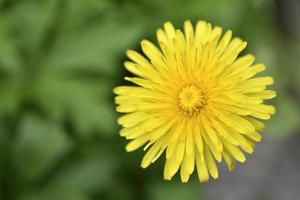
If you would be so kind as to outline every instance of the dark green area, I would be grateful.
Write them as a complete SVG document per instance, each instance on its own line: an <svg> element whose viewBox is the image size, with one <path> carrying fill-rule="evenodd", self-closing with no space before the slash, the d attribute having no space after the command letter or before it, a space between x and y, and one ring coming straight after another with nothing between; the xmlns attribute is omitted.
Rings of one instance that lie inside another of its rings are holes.
<svg viewBox="0 0 300 200"><path fill-rule="evenodd" d="M278 92L278 97L271 101L277 108L277 114L269 123L265 134L282 135L295 133L299 127L300 67L299 26L294 26L293 33L288 32L280 19L279 9L273 0L184 0L153 0L149 1L135 0L0 0L0 200L57 200L120 199L124 200L143 199L149 200L184 199L195 200L201 197L199 184L195 175L188 184L181 184L177 176L171 183L162 180L163 164L162 159L145 171L139 167L143 154L142 150L127 155L124 148L126 141L118 135L118 127L116 123L117 114L114 107L112 89L116 85L125 84L122 78L126 72L121 64L125 61L125 49L139 49L139 41L144 38L154 41L156 29L162 26L168 19L181 29L184 20L190 19L195 23L198 19L207 20L226 29L232 29L236 35L248 41L247 53L253 53L257 58L257 62L265 63L267 67L265 74L274 76L276 84L272 87Z"/></svg>

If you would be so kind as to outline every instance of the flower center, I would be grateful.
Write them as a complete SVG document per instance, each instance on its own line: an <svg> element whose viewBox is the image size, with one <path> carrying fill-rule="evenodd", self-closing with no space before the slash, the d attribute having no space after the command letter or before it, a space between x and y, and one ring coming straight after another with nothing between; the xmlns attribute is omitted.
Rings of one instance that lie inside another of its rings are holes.
<svg viewBox="0 0 300 200"><path fill-rule="evenodd" d="M192 115L196 113L202 108L205 103L205 98L202 90L192 85L191 85L183 88L179 94L179 104L181 109L187 114Z"/></svg>

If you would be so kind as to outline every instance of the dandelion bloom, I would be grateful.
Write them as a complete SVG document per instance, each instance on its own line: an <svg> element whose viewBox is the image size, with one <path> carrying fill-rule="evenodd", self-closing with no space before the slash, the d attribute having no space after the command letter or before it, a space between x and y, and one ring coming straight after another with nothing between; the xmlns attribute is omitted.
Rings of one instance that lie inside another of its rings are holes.
<svg viewBox="0 0 300 200"><path fill-rule="evenodd" d="M221 27L212 27L210 23L198 21L194 30L190 21L185 21L184 26L184 32L174 28L170 22L164 23L164 29L157 29L157 38L160 48L158 48L148 40L142 40L141 45L144 55L131 50L126 51L130 61L126 61L124 65L135 77L125 77L126 81L134 83L129 86L121 86L114 88L115 98L118 112L125 113L117 121L122 127L120 135L131 141L126 145L126 149L129 153L143 146L146 153L140 165L145 168L155 161L165 152L166 161L164 167L164 179L170 180L179 169L182 182L187 182L192 173L197 170L200 182L209 180L210 176L215 179L219 177L216 161L221 163L223 158L230 171L235 167L235 161L244 162L245 158L243 151L247 153L252 153L256 143L262 139L259 133L265 127L261 120L268 120L276 112L273 106L264 104L264 100L274 98L277 94L271 90L266 90L267 86L273 84L273 77L253 77L258 73L265 70L265 66L261 64L253 64L255 58L251 54L238 57L239 53L245 49L247 43L239 38L232 38L232 32L227 30L223 36Z"/></svg>

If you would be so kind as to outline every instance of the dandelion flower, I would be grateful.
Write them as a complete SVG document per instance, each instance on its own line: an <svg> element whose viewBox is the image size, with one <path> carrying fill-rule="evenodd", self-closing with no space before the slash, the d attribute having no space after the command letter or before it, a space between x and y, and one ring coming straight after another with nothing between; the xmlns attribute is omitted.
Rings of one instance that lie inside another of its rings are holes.
<svg viewBox="0 0 300 200"><path fill-rule="evenodd" d="M254 56L250 54L239 57L240 52L246 48L247 43L240 38L232 37L232 31L227 31L222 35L222 27L212 27L210 23L203 21L198 21L194 29L190 21L185 21L183 32L174 28L170 22L165 23L163 29L157 29L158 48L148 40L142 40L141 45L144 55L132 50L127 50L127 55L131 61L126 61L124 65L126 69L136 76L132 77L125 77L125 79L133 84L114 88L117 111L124 114L117 121L122 127L120 135L131 141L126 145L126 150L130 152L144 146L145 155L142 160L141 166L145 168L156 161L164 152L166 160L164 167L164 180L170 180L179 170L182 182L187 182L191 174L196 170L200 182L208 181L210 177L214 179L218 178L218 170L216 162L224 160L230 170L234 169L236 160L242 163L246 160L244 152L252 154L256 143L262 139L260 133L264 127L262 120L270 119L271 115L275 113L275 108L264 103L264 100L274 98L277 94L271 90L266 90L267 86L273 84L273 77L255 77L256 74L265 70L265 66L261 64L254 64Z"/></svg>

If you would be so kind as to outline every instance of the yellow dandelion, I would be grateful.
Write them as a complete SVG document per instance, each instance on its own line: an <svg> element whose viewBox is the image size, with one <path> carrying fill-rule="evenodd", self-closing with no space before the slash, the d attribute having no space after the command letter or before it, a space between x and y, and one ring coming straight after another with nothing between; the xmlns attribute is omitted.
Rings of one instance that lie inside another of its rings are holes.
<svg viewBox="0 0 300 200"><path fill-rule="evenodd" d="M238 56L241 51L245 49L247 43L239 38L232 38L232 31L226 31L222 37L222 27L212 27L210 23L203 21L198 21L194 30L191 21L185 21L184 26L184 33L177 29L169 22L164 24L164 29L157 29L157 37L160 49L148 40L142 40L141 45L144 55L128 49L127 54L131 61L125 61L125 68L138 77L124 77L134 84L129 86L119 86L114 89L117 111L125 114L118 119L118 123L123 127L119 134L130 141L126 148L129 153L143 146L146 153L140 165L145 168L155 161L165 152L166 161L164 168L164 180L170 180L180 169L180 175L182 182L187 182L192 173L197 170L200 182L208 181L210 176L214 179L218 178L218 170L216 162L222 162L223 157L230 171L235 167L235 160L242 162L246 160L243 152L252 153L256 143L262 139L259 133L265 126L260 120L267 120L276 112L273 106L264 104L264 99L271 99L277 95L273 90L266 90L267 86L273 84L273 77L253 77L258 73L266 69L263 64L253 64L255 59L253 55Z"/></svg>

